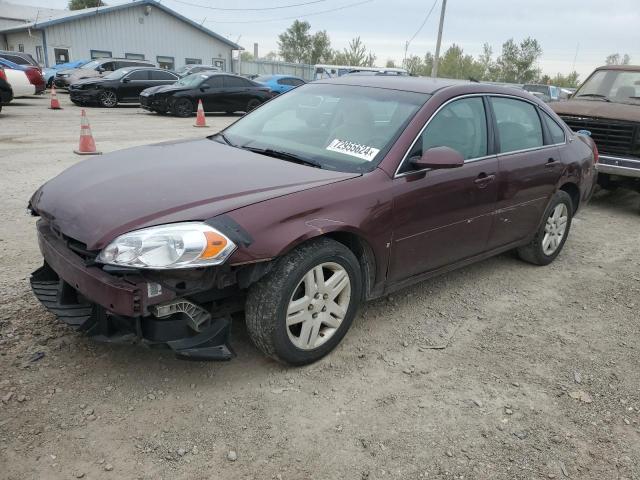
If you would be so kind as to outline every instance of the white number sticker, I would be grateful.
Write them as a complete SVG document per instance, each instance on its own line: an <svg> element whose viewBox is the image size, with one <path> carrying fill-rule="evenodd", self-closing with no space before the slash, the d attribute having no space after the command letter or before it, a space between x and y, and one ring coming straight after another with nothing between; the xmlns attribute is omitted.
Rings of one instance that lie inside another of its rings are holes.
<svg viewBox="0 0 640 480"><path fill-rule="evenodd" d="M380 150L369 146L355 143L338 139L334 139L326 148L326 150L332 151L360 158L371 162L376 156Z"/></svg>

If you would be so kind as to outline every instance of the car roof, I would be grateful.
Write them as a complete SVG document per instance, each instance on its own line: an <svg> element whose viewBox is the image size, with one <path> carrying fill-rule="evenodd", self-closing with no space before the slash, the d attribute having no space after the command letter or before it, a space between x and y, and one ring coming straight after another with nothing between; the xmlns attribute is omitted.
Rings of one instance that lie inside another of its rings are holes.
<svg viewBox="0 0 640 480"><path fill-rule="evenodd" d="M640 65L605 65L603 66L597 67L596 70L610 70L631 71L640 71Z"/></svg>
<svg viewBox="0 0 640 480"><path fill-rule="evenodd" d="M457 95L464 94L504 94L512 96L519 96L525 98L533 98L530 94L524 90L513 85L496 85L465 80L423 77L402 76L398 75L386 76L356 76L346 75L341 77L313 81L307 84L327 84L360 86L386 89L426 94L433 94L446 88L455 88Z"/></svg>

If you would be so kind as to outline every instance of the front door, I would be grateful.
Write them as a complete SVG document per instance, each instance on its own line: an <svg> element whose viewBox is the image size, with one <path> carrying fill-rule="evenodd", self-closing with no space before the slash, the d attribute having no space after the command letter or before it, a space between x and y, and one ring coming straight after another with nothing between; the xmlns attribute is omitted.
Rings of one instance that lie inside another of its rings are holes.
<svg viewBox="0 0 640 480"><path fill-rule="evenodd" d="M394 231L388 279L392 282L402 280L478 254L485 250L492 225L497 193L498 160L489 154L486 113L482 96L475 96L455 100L445 105L432 119L412 148L394 180ZM447 146L461 153L466 161L462 167L451 169L435 169L413 172L408 159L419 156L427 149L439 146Z"/></svg>
<svg viewBox="0 0 640 480"><path fill-rule="evenodd" d="M149 70L135 70L124 77L121 81L122 85L120 89L120 99L123 101L138 101L139 97L141 91L148 87L149 83Z"/></svg>
<svg viewBox="0 0 640 480"><path fill-rule="evenodd" d="M499 150L498 199L494 227L489 244L490 248L497 248L525 238L533 233L539 225L544 211L560 177L562 164L559 150L549 135L545 135L541 121L537 106L527 101L509 97L494 97L490 99L495 116Z"/></svg>

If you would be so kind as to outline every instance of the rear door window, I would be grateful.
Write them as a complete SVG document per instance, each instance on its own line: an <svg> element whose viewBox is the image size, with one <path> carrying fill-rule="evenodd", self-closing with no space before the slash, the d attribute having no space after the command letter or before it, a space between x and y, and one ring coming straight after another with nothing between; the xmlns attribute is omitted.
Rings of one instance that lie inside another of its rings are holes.
<svg viewBox="0 0 640 480"><path fill-rule="evenodd" d="M177 80L177 76L171 72L158 70L154 70L152 71L151 72L151 80L162 81L164 81Z"/></svg>
<svg viewBox="0 0 640 480"><path fill-rule="evenodd" d="M206 80L203 85L207 85L211 87L212 88L222 88L223 86L223 80L221 76L213 76Z"/></svg>
<svg viewBox="0 0 640 480"><path fill-rule="evenodd" d="M250 82L244 79L236 77L228 76L224 76L224 84L225 88L238 88L247 87L252 85Z"/></svg>
<svg viewBox="0 0 640 480"><path fill-rule="evenodd" d="M129 74L126 78L127 78L131 81L141 81L148 80L149 78L149 72L146 70L138 70L140 71L135 71Z"/></svg>
<svg viewBox="0 0 640 480"><path fill-rule="evenodd" d="M491 102L494 112L496 120L499 139L500 152L504 153L535 148L544 146L542 128L536 107L531 103L521 100L511 98L499 97L491 97Z"/></svg>

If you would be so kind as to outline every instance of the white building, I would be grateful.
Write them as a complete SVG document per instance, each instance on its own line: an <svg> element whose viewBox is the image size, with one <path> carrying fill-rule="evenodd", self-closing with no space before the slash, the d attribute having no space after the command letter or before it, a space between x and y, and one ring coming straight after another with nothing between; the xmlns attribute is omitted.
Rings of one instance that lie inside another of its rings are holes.
<svg viewBox="0 0 640 480"><path fill-rule="evenodd" d="M242 47L198 24L154 0L137 0L125 4L72 11L44 9L26 7L0 2L0 49L29 53L44 66L76 60L110 57L118 57L148 60L164 68L176 69L186 64L198 63L217 65L225 71L232 70L232 50L242 50ZM7 9L9 4L14 10Z"/></svg>

